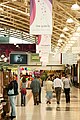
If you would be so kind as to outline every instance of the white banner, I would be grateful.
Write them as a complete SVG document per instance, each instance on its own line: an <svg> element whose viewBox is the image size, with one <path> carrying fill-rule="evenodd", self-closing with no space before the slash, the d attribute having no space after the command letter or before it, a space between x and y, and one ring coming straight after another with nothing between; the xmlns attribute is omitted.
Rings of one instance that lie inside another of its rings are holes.
<svg viewBox="0 0 80 120"><path fill-rule="evenodd" d="M52 0L30 0L30 34L40 35L47 34L52 34Z"/></svg>
<svg viewBox="0 0 80 120"><path fill-rule="evenodd" d="M40 36L39 37L38 42L39 48L38 46L39 50L39 51L44 52L50 53L51 51L51 35L42 35Z"/></svg>
<svg viewBox="0 0 80 120"><path fill-rule="evenodd" d="M48 62L49 53L51 52L51 35L40 35L42 36L38 36L38 47L39 51L40 61L45 63L46 65Z"/></svg>

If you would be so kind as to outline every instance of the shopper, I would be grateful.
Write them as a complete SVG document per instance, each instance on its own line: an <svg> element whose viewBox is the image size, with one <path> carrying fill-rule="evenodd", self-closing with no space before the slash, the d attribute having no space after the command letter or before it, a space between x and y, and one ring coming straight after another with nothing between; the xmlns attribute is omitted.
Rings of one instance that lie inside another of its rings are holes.
<svg viewBox="0 0 80 120"><path fill-rule="evenodd" d="M17 76L15 75L13 75L13 80L11 82L13 83L14 87L14 94L15 96L18 95L18 89Z"/></svg>
<svg viewBox="0 0 80 120"><path fill-rule="evenodd" d="M34 81L33 79L30 86L31 87L33 95L34 103L35 106L36 104L39 105L39 95L40 87L40 83L38 79L38 76L35 75Z"/></svg>
<svg viewBox="0 0 80 120"><path fill-rule="evenodd" d="M39 103L41 103L41 92L42 80L39 75L38 77L38 81L39 79L40 85L39 96Z"/></svg>
<svg viewBox="0 0 80 120"><path fill-rule="evenodd" d="M10 94L10 92L8 92L8 95L10 100L10 105L11 105L11 116L10 115L11 119L16 118L16 105L15 105L16 97L18 95L18 84L16 80L16 75L13 75L13 78L12 81L10 82L10 85L9 85L10 87L8 87L8 91L9 91L9 89L14 89L12 91L14 90L14 92ZM12 87L11 86L12 86Z"/></svg>
<svg viewBox="0 0 80 120"><path fill-rule="evenodd" d="M21 91L21 106L24 105L25 107L26 99L26 80L25 75L22 79L20 87Z"/></svg>
<svg viewBox="0 0 80 120"><path fill-rule="evenodd" d="M59 78L61 77L56 76L56 78L54 80L54 87L56 94L57 105L58 104L60 104L60 101L61 91L63 88L63 83L61 79Z"/></svg>
<svg viewBox="0 0 80 120"><path fill-rule="evenodd" d="M72 86L71 82L68 77L68 75L65 75L65 79L63 80L64 90L65 95L66 99L66 103L70 103L70 87Z"/></svg>
<svg viewBox="0 0 80 120"><path fill-rule="evenodd" d="M46 81L45 85L46 95L47 100L46 104L49 104L47 103L51 104L51 102L53 90L52 87L53 89L53 84L50 78L49 77Z"/></svg>

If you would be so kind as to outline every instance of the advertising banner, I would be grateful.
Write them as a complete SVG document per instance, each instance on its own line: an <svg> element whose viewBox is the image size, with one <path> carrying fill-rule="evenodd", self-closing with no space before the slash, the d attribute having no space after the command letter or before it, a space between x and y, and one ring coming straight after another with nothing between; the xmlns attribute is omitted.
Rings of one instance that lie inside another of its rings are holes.
<svg viewBox="0 0 80 120"><path fill-rule="evenodd" d="M31 53L31 60L30 58L31 62L40 62L40 59L39 54L35 53Z"/></svg>
<svg viewBox="0 0 80 120"><path fill-rule="evenodd" d="M52 0L30 0L30 34L40 35L47 34L52 34Z"/></svg>
<svg viewBox="0 0 80 120"><path fill-rule="evenodd" d="M50 53L51 51L51 35L39 35L38 38L39 51L44 52Z"/></svg>
<svg viewBox="0 0 80 120"><path fill-rule="evenodd" d="M38 47L39 51L40 61L42 62L42 66L45 62L45 66L48 62L49 53L51 52L51 35L39 35L38 38Z"/></svg>

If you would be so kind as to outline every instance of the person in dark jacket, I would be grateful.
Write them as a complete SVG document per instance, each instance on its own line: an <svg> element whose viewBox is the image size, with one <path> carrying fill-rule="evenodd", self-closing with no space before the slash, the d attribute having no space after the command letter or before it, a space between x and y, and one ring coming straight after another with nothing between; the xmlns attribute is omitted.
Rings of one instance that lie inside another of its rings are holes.
<svg viewBox="0 0 80 120"><path fill-rule="evenodd" d="M37 77L39 76L35 76L34 80L32 80L30 87L31 87L33 95L34 103L35 106L36 104L39 105L39 95L40 87L40 83Z"/></svg>
<svg viewBox="0 0 80 120"><path fill-rule="evenodd" d="M10 117L11 119L16 118L16 111L15 107L16 107L15 103L16 95L18 95L18 84L16 80L16 76L14 74L13 79L8 86L8 94L10 102L11 110L11 116Z"/></svg>
<svg viewBox="0 0 80 120"><path fill-rule="evenodd" d="M42 80L39 75L38 77L38 81L39 79L40 85L39 96L39 103L41 103L41 92Z"/></svg>
<svg viewBox="0 0 80 120"><path fill-rule="evenodd" d="M13 80L11 81L13 84L14 90L14 94L15 96L18 95L18 84L16 79L16 75L13 75Z"/></svg>

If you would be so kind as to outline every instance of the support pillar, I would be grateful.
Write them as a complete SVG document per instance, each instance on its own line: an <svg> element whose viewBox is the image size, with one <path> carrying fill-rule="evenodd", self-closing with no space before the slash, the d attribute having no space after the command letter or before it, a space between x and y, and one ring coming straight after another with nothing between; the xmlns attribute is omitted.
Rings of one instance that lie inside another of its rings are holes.
<svg viewBox="0 0 80 120"><path fill-rule="evenodd" d="M21 101L20 88L20 66L18 64L18 92L19 94L17 96L17 106L20 106L21 105Z"/></svg>

